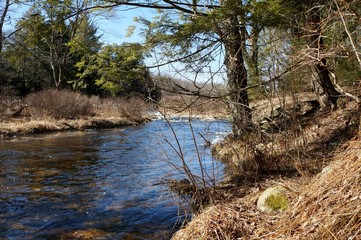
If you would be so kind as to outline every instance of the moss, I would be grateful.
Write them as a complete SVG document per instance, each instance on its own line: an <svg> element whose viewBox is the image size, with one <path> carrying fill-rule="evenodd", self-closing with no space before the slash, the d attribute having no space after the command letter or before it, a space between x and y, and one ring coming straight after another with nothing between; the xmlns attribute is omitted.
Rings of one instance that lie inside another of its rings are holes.
<svg viewBox="0 0 361 240"><path fill-rule="evenodd" d="M282 211L284 211L287 207L289 203L288 199L285 195L281 193L277 193L277 194L272 195L267 198L266 201L266 205L271 208L275 210Z"/></svg>

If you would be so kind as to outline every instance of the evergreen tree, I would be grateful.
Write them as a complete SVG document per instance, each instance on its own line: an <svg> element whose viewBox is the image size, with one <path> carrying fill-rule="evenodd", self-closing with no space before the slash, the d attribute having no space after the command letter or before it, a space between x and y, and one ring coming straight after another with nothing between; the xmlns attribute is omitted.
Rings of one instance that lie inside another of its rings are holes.
<svg viewBox="0 0 361 240"><path fill-rule="evenodd" d="M31 8L17 25L18 31L14 36L12 45L26 54L25 56L29 57L40 65L44 65L47 72L50 68L50 75L54 87L58 88L66 86L66 80L71 79L71 70L74 64L72 58L76 57L76 53L81 33L77 34L84 18L87 18L86 12L83 11L86 7L89 1L72 1L74 0L58 1L48 0L34 2ZM18 62L22 61L20 54Z"/></svg>
<svg viewBox="0 0 361 240"><path fill-rule="evenodd" d="M197 73L209 67L209 63L223 55L228 85L229 108L233 117L234 133L238 135L253 128L251 109L250 110L248 92L249 74L247 70L247 60L252 59L248 63L252 62L257 65L257 36L267 21L267 16L259 22L260 17L254 17L255 12L266 6L270 12L269 16L274 16L278 14L280 1L274 0L266 2L264 6L260 5L257 1L241 1L229 0L212 2L204 1L167 1L134 1L130 2L118 1L104 1L115 4L159 9L159 15L151 21L142 17L137 21L146 26L145 34L148 47L161 49L165 56L172 62L181 62L189 65L188 70L193 70ZM252 36L254 40L253 56L251 57L247 44Z"/></svg>
<svg viewBox="0 0 361 240"><path fill-rule="evenodd" d="M146 97L151 97L156 95L156 88L151 79L143 60L145 55L144 49L140 44L134 43L125 43L121 45L116 45L116 44L104 46L97 54L93 54L89 59L81 58L84 60L79 62L75 65L78 67L80 80L89 79L94 78L95 85L102 89L105 93L109 93L113 96L127 96L133 93L139 94Z"/></svg>

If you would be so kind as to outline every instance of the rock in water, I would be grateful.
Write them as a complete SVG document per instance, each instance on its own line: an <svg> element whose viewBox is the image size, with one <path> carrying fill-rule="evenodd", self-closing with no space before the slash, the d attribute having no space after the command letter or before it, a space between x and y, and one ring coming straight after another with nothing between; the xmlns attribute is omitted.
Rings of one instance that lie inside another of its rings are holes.
<svg viewBox="0 0 361 240"><path fill-rule="evenodd" d="M216 138L211 141L211 145L215 145L225 140L224 139L224 138L220 136L216 136Z"/></svg>

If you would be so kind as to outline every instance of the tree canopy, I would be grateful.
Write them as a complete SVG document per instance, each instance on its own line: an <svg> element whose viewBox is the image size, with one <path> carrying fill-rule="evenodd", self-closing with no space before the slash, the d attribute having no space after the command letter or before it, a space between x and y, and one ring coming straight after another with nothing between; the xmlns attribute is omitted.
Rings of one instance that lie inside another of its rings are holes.
<svg viewBox="0 0 361 240"><path fill-rule="evenodd" d="M144 60L146 56L153 55L157 61L154 67L175 63L180 64L185 67L178 72L180 79L184 72L192 74L196 86L200 74L209 74L201 80L211 84L216 77L224 80L228 87L227 93L221 96L227 104L233 120L235 135L254 129L250 99L255 98L254 94L268 94L298 86L299 90L313 88L319 96L319 101L324 108L337 108L337 98L344 93L336 80L342 78L344 82L353 83L360 77L361 67L359 39L360 4L357 0L343 1L269 0L265 1L251 0L225 0L221 1L181 0L144 1L102 0L93 1L81 0L51 1L51 0L31 2L31 8L17 24L17 28L11 36L5 38L1 31L2 54L2 64L6 63L8 71L17 71L19 77L7 78L7 84L19 85L31 91L52 86L58 88L71 88L91 94L102 94L121 95L128 94L136 89L145 94L145 89L154 87L149 69ZM93 13L107 9L115 10L119 9L140 8L154 9L157 13L156 17L150 19L144 16L136 18L135 25L140 28L145 41L144 45L137 44L105 45L101 43L101 37L97 33L97 26L92 23ZM5 1L1 22L1 30L6 18L7 6L16 1ZM192 90L187 93L196 95L201 92Z"/></svg>

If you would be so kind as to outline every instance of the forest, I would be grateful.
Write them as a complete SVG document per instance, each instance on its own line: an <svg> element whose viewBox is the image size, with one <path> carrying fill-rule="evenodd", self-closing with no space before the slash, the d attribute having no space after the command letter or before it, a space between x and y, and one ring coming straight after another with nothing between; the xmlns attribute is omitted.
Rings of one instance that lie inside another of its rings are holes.
<svg viewBox="0 0 361 240"><path fill-rule="evenodd" d="M323 109L333 109L337 107L337 100L342 96L356 97L355 87L360 81L361 63L359 54L360 6L359 1L307 1L303 0L289 1L276 0L264 1L216 1L212 2L164 1L160 2L138 1L86 1L82 0L52 1L14 1L8 0L2 2L0 30L1 93L24 97L32 93L49 89L66 89L88 95L107 96L126 96L135 93L147 99L159 101L161 89L185 95L223 100L232 116L235 134L253 128L251 100L273 97L277 95L308 91L313 91L317 94L319 103ZM157 9L157 15L151 19L141 16L134 19L134 24L127 30L131 34L136 27L140 30L144 43L103 44L97 30L98 26L91 19L98 15L106 15L117 9ZM17 21L14 28L5 28L14 14L22 6L27 6L27 11ZM169 65L176 69L172 74L160 72L163 65ZM164 84L165 79L184 82L187 84ZM153 66L146 66L144 59L148 57L153 57ZM226 86L220 90L219 84Z"/></svg>
<svg viewBox="0 0 361 240"><path fill-rule="evenodd" d="M204 239L282 239L308 239L358 239L361 233L360 198L356 196L360 190L360 156L354 149L359 148L361 59L361 1L357 0L151 0L71 0L57 1L5 0L0 4L0 112L2 121L24 116L73 120L87 116L103 116L115 111L120 117L142 122L138 109L146 109L147 103L163 114L184 112L190 116L195 112L200 114L228 118L232 125L232 133L212 149L213 154L233 167L234 175L224 186L209 188L203 178L199 180L184 166L189 178L185 188L191 191L193 202L197 207L196 213L205 213L175 235L175 239L191 239L195 236ZM139 34L142 41L137 43L105 44L94 19L99 16L112 16L116 11L151 11L150 17L140 14L127 29L129 35ZM283 203L292 202L293 209L284 212L294 230L288 229L288 222L281 217L259 216L251 209L260 190L271 186L278 179L282 179L282 192L287 192L287 199L278 205L277 199L273 202L278 210L284 210ZM16 9L27 7L27 11L18 19L13 27L8 27ZM346 159L356 160L345 162L354 178L338 163ZM328 178L321 174L329 163L337 170L324 173ZM220 205L230 199L241 199L242 203L230 200L226 211ZM324 196L323 207L317 207L319 195ZM340 214L329 220L325 216L333 211ZM225 185L240 192L225 193ZM245 215L239 216L239 210L243 206ZM336 206L339 200L347 202L342 206ZM209 211L208 206L218 206Z"/></svg>

